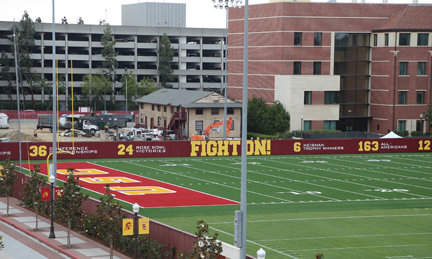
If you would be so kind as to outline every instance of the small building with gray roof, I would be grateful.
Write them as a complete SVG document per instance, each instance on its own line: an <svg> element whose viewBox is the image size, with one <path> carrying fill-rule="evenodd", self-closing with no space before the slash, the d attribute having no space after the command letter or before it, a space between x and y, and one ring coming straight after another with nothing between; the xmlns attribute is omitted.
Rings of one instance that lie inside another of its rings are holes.
<svg viewBox="0 0 432 259"><path fill-rule="evenodd" d="M181 90L164 88L145 96L135 100L139 107L139 116L138 123L150 128L162 128L166 130L174 132L177 139L188 139L197 132L205 130L207 126L216 121L223 120L224 114L224 104L225 100L224 96L214 92L206 91ZM242 104L233 100L227 99L227 119L232 118L233 122L231 126L229 138L239 138L241 130L241 110ZM210 134L210 139L216 139L223 138L223 130L214 128Z"/></svg>

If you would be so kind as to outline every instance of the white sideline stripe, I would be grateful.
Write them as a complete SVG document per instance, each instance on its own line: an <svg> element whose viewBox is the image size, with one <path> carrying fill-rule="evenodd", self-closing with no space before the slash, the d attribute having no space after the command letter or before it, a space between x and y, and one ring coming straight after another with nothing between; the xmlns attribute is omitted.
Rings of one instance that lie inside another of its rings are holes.
<svg viewBox="0 0 432 259"><path fill-rule="evenodd" d="M403 233L401 234L391 234L371 235L364 235L344 236L333 236L323 237L305 238L301 238L283 239L263 240L258 240L256 241L263 242L282 241L288 241L305 240L324 239L330 239L345 238L349 238L368 237L378 237L397 236L401 236L420 235L428 235L432 234L432 233Z"/></svg>
<svg viewBox="0 0 432 259"><path fill-rule="evenodd" d="M375 218L396 217L407 217L428 216L432 216L432 214L413 214L409 215L383 215L363 216L358 216L338 217L334 217L314 218L308 218L288 219L268 220L258 220L252 221L248 220L247 222L250 223L265 222L269 222L290 221L296 221L317 220L322 220L343 219L350 219L371 218ZM207 223L209 224L232 224L235 222L221 222L215 223L217 222Z"/></svg>
<svg viewBox="0 0 432 259"><path fill-rule="evenodd" d="M338 250L357 249L366 249L377 248L396 247L405 247L424 246L432 246L432 244L413 244L411 245L396 245L378 246L374 246L356 247L352 247L334 248L325 248L313 249L295 250L289 250L289 252L296 252L313 251L317 251L334 250Z"/></svg>
<svg viewBox="0 0 432 259"><path fill-rule="evenodd" d="M271 248L255 242L248 240L245 241L256 245L260 247L262 247L266 249L271 250L275 252L289 257L295 259L300 259L298 258L293 256L282 252ZM209 226L209 228L213 229L221 233L223 233L230 236L234 237L234 235L224 231L214 228Z"/></svg>

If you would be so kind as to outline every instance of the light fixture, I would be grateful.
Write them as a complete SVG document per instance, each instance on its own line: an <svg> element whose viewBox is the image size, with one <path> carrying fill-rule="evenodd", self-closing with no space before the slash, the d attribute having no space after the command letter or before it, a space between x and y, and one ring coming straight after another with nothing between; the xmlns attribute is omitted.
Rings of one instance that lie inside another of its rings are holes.
<svg viewBox="0 0 432 259"><path fill-rule="evenodd" d="M138 213L140 208L138 204L136 202L133 206L133 211L134 213Z"/></svg>
<svg viewBox="0 0 432 259"><path fill-rule="evenodd" d="M51 174L49 178L50 183L54 183L55 179L55 177Z"/></svg>
<svg viewBox="0 0 432 259"><path fill-rule="evenodd" d="M264 251L261 247L257 252L257 258L260 259L265 259L266 254L265 249Z"/></svg>

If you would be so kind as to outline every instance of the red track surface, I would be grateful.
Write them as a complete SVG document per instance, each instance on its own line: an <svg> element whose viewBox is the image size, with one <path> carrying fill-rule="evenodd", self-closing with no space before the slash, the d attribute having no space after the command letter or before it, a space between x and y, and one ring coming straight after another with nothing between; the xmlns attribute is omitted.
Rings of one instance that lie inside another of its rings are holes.
<svg viewBox="0 0 432 259"><path fill-rule="evenodd" d="M118 187L136 187L140 186L142 190L153 189L149 187L159 187L174 191L171 193L157 193L141 195L128 195L111 189L111 193L114 194L116 199L133 204L137 202L140 207L148 208L155 207L168 207L191 206L226 205L235 205L240 203L233 201L207 194L181 187L143 177L102 166L97 165L85 162L73 162L71 163L57 163L57 170L66 169L71 166L76 170L95 169L100 172L104 172L108 174L96 174L80 175L80 184L86 189L93 191L102 195L106 193L105 183L91 183L81 180L85 178L90 178L97 181L95 178L108 177L118 181L119 177L123 177L130 179L131 183L117 182L109 184L111 188ZM57 180L66 181L66 175L57 173ZM46 164L41 164L41 173L47 176ZM27 164L23 164L24 168L29 169Z"/></svg>

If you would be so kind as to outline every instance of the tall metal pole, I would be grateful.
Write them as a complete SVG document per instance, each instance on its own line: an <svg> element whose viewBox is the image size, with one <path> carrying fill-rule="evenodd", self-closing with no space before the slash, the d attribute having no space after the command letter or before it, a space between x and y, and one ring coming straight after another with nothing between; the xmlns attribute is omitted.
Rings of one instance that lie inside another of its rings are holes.
<svg viewBox="0 0 432 259"><path fill-rule="evenodd" d="M227 55L228 41L227 43L228 37L228 6L226 6L226 29L225 48L224 54L225 74L224 96L224 109L223 128L223 134L224 140L226 140L227 124L226 126L227 114Z"/></svg>
<svg viewBox="0 0 432 259"><path fill-rule="evenodd" d="M128 89L127 84L128 78L126 74L126 116L128 113Z"/></svg>
<svg viewBox="0 0 432 259"><path fill-rule="evenodd" d="M14 35L13 33L14 39L14 47L15 51L14 55L15 61L16 83L16 95L17 103L18 117L19 137L19 151L20 169L21 174L22 172L22 159L21 144L21 140L20 121L20 112L19 93L19 89L18 70L17 50L18 51L16 36L15 23L14 21L13 31L14 29ZM23 93L24 95L24 90Z"/></svg>
<svg viewBox="0 0 432 259"><path fill-rule="evenodd" d="M242 133L241 152L242 156L241 169L241 210L242 214L241 229L241 236L240 259L246 259L246 208L247 196L246 198L247 190L247 104L248 98L247 94L248 78L248 0L246 0L245 3L244 33L243 71L243 84L242 125Z"/></svg>
<svg viewBox="0 0 432 259"><path fill-rule="evenodd" d="M53 48L52 46L53 54L53 60L52 64L53 70L53 110L53 141L52 150L53 154L52 158L53 160L50 175L52 175L55 177L54 186L56 186L57 180L56 172L57 164L57 109L56 102L57 98L56 71L56 57L55 34L55 11L54 13L55 7L55 2L56 1L52 0L52 32L52 42Z"/></svg>

